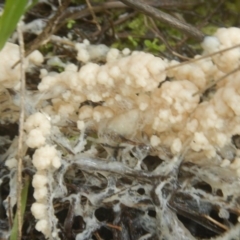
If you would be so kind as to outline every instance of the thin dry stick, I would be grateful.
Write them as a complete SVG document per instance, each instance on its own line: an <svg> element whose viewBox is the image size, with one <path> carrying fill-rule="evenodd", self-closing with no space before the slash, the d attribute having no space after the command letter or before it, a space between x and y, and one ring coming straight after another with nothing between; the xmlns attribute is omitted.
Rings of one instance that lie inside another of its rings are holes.
<svg viewBox="0 0 240 240"><path fill-rule="evenodd" d="M206 16L203 22L198 25L199 28L201 28L207 25L208 23L209 25L209 21L218 10L219 12L219 10L221 6L224 2L226 0L223 0L219 1L217 6Z"/></svg>
<svg viewBox="0 0 240 240"><path fill-rule="evenodd" d="M90 14L90 9L88 8L84 5L79 5L81 6L73 7L68 7L63 13L61 17L61 21L64 23L65 23L67 19L81 19L81 18L89 16L91 13ZM100 4L93 5L92 8L92 9L96 15L97 12L101 12L108 9L115 9L113 10L120 9L129 8L129 6L119 1L111 1L109 2L104 2ZM175 1L171 3L167 0L169 2L164 2L160 1L156 0L158 1L148 1L148 5L150 5L154 7L160 7L165 8L166 6L169 7L177 7L179 6L179 2L175 2Z"/></svg>
<svg viewBox="0 0 240 240"><path fill-rule="evenodd" d="M58 36L54 35L53 34L50 38L50 41L58 43L62 45L66 45L71 47L74 48L75 46L74 42L71 41L67 39L64 39Z"/></svg>
<svg viewBox="0 0 240 240"><path fill-rule="evenodd" d="M173 55L185 60L190 60L190 58L183 56L180 54L179 54L172 49L168 43L161 34L156 25L153 19L151 18L149 18L150 21L153 26L152 30L157 36L166 46L167 48Z"/></svg>
<svg viewBox="0 0 240 240"><path fill-rule="evenodd" d="M111 228L116 229L120 231L122 231L122 227L108 223L106 223L106 227L107 226Z"/></svg>
<svg viewBox="0 0 240 240"><path fill-rule="evenodd" d="M9 197L7 198L8 204L8 212L9 218L8 216L9 224L10 228L12 228L13 224L12 212L11 205L11 197Z"/></svg>
<svg viewBox="0 0 240 240"><path fill-rule="evenodd" d="M237 44L237 45L215 52L212 53L195 59L191 59L191 60L180 63L166 68L166 70L167 70L182 66L187 64L196 62L203 59L217 55L236 48L240 47L240 44ZM202 94L209 89L214 86L221 81L232 74L240 70L239 66L223 76L213 82L209 84L203 89L194 93L193 96L196 96L198 94Z"/></svg>
<svg viewBox="0 0 240 240"><path fill-rule="evenodd" d="M206 91L211 88L224 79L231 75L240 70L240 68L238 67L234 69L221 77L213 82L209 84L203 89L193 94L193 96L197 95L198 94L202 94Z"/></svg>
<svg viewBox="0 0 240 240"><path fill-rule="evenodd" d="M110 34L117 39L119 38L119 36L115 31L114 27L122 23L127 21L127 20L131 18L137 14L136 12L131 12L133 13L130 13L125 16L124 16L121 18L113 22L109 19L108 18L109 24L103 28L101 32L103 33L110 29L111 29L112 33ZM93 37L98 35L99 33L91 35L93 36Z"/></svg>
<svg viewBox="0 0 240 240"><path fill-rule="evenodd" d="M60 6L53 17L50 19L47 25L41 34L35 39L31 42L29 46L26 47L27 50L25 56L27 56L39 47L40 45L49 40L50 37L54 32L61 16L63 11L65 10L70 3L70 0L65 0Z"/></svg>
<svg viewBox="0 0 240 240"><path fill-rule="evenodd" d="M97 231L96 233L95 231L94 236L95 236L97 240L103 240Z"/></svg>
<svg viewBox="0 0 240 240"><path fill-rule="evenodd" d="M92 9L95 13L100 12L107 9L120 9L124 8L129 7L135 8L143 12L144 14L159 20L181 30L185 32L190 35L194 36L201 41L204 37L204 34L196 28L186 23L182 22L168 14L152 7L150 5L154 6L163 7L163 9L166 5L166 2L159 1L155 2L150 1L147 5L144 1L137 0L139 1L131 0L121 0L121 2L117 1L105 2L92 7ZM87 16L91 14L89 9L85 7L79 6L81 7L70 7L64 11L59 22L59 24L56 29L61 28L65 23L67 19L80 19ZM176 6L176 2L174 0L174 6Z"/></svg>
<svg viewBox="0 0 240 240"><path fill-rule="evenodd" d="M22 201L21 197L22 187L22 172L23 152L23 129L25 110L25 59L24 54L25 56L23 35L21 29L20 25L19 23L17 28L19 44L20 56L20 64L21 86L20 90L21 92L20 97L21 101L20 106L19 129L18 148L18 159L17 180L17 185L18 183L17 192L17 209L18 229L18 240L22 240L22 215L21 210L22 206L21 201Z"/></svg>
<svg viewBox="0 0 240 240"><path fill-rule="evenodd" d="M88 6L90 12L92 16L94 21L96 24L99 31L101 31L101 27L98 22L97 19L97 18L94 11L93 10L91 3L90 4L89 0L86 0L86 2Z"/></svg>
<svg viewBox="0 0 240 240"><path fill-rule="evenodd" d="M54 33L55 30L60 18L62 13L67 7L70 3L71 0L65 0L63 4L59 7L55 14L49 21L47 25L44 29L41 34L39 34L37 38L36 38L26 46L26 48L25 57L26 57L31 54L34 50L38 49L43 43L49 41L50 36ZM11 67L14 68L19 64L19 61L18 61Z"/></svg>
<svg viewBox="0 0 240 240"><path fill-rule="evenodd" d="M207 215L204 214L203 216L208 220L214 224L218 226L226 231L230 230L229 229L227 226L217 221L211 217Z"/></svg>
<svg viewBox="0 0 240 240"><path fill-rule="evenodd" d="M211 57L225 52L236 48L239 47L240 47L240 44L238 44L231 47L227 48L226 48L222 50L208 54L198 58L192 59L188 61L182 62L178 64L168 67L165 69L167 70L179 67L187 64L196 62L200 60L205 59L209 57Z"/></svg>
<svg viewBox="0 0 240 240"><path fill-rule="evenodd" d="M182 9L180 8L185 8L191 6L197 5L197 1L189 0L190 1L176 0L144 0L147 4L156 7L173 8Z"/></svg>
<svg viewBox="0 0 240 240"><path fill-rule="evenodd" d="M135 1L137 0L119 0L129 6L133 7L147 15L153 18L160 20L160 21L170 25L171 26L176 28L197 39L201 41L203 40L204 36L204 35L201 31L194 27L175 18L170 15L155 8L145 3L145 2L141 0Z"/></svg>

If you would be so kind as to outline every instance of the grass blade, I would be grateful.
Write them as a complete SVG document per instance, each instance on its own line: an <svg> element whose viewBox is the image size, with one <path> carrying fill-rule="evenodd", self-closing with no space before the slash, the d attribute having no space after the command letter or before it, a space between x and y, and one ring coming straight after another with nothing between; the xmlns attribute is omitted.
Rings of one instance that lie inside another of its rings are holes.
<svg viewBox="0 0 240 240"><path fill-rule="evenodd" d="M1 17L0 18L0 50L3 48L6 42L11 35L15 29L17 24L21 17L24 13L28 2L28 0L7 0L5 5L4 7L4 11Z"/></svg>
<svg viewBox="0 0 240 240"><path fill-rule="evenodd" d="M21 207L22 205L21 211L23 217L25 211L27 200L28 192L30 181L30 180L29 176L26 176L25 181L25 183L22 190L22 197L21 195L22 202ZM17 240L18 228L18 217L16 212L14 219L13 227L12 228L11 233L10 240Z"/></svg>

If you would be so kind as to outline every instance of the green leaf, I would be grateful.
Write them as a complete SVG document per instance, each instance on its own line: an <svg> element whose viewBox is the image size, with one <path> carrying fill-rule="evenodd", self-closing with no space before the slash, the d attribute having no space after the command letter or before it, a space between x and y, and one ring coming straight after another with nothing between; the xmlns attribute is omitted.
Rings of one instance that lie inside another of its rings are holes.
<svg viewBox="0 0 240 240"><path fill-rule="evenodd" d="M70 19L67 21L67 27L68 29L72 29L74 24L76 23L74 20Z"/></svg>
<svg viewBox="0 0 240 240"><path fill-rule="evenodd" d="M0 50L3 48L6 42L11 35L15 29L17 24L21 17L24 13L28 2L28 0L7 0L5 4L3 13L1 17L0 18Z"/></svg>
<svg viewBox="0 0 240 240"><path fill-rule="evenodd" d="M38 3L38 0L32 0L30 3L30 5L29 3L26 9L26 11L30 10L34 5Z"/></svg>
<svg viewBox="0 0 240 240"><path fill-rule="evenodd" d="M153 43L149 40L145 40L144 43L146 47L151 48L152 44Z"/></svg>
<svg viewBox="0 0 240 240"><path fill-rule="evenodd" d="M211 36L212 35L217 31L218 27L213 25L212 25L208 24L210 25L205 26L201 29L204 34Z"/></svg>
<svg viewBox="0 0 240 240"><path fill-rule="evenodd" d="M131 36L128 36L128 39L134 47L137 47L138 45L138 41Z"/></svg>
<svg viewBox="0 0 240 240"><path fill-rule="evenodd" d="M29 187L30 183L30 179L29 176L26 176L23 188L21 194L21 214L23 218L23 214L24 215L27 202L28 192ZM18 229L18 217L16 212L14 219L13 226L11 232L10 240L15 240L17 239Z"/></svg>
<svg viewBox="0 0 240 240"><path fill-rule="evenodd" d="M161 44L160 46L158 39L155 38L153 41L147 40L144 41L144 45L146 46L147 50L153 53L158 53L164 51L165 51L166 47L164 44Z"/></svg>
<svg viewBox="0 0 240 240"><path fill-rule="evenodd" d="M126 26L132 30L132 33L139 35L143 35L145 34L147 30L146 26L144 22L144 17L141 13L140 15L132 20L127 24L128 25Z"/></svg>

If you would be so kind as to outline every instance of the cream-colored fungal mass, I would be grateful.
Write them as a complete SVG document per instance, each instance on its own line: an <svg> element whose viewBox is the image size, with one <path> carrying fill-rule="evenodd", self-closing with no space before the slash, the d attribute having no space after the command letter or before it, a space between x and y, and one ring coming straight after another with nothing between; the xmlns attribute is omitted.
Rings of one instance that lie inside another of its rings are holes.
<svg viewBox="0 0 240 240"><path fill-rule="evenodd" d="M57 58L53 58L48 61L49 66L58 63L65 69L61 72L50 72L46 69L40 69L40 76L41 80L34 94L26 90L26 120L24 126L24 137L25 148L32 148L33 153L29 158L35 172L32 183L34 190L33 195L36 201L31 208L32 213L36 220L36 229L44 234L46 238L52 238L51 231L57 235L57 220L54 216L53 199L64 196L66 189L59 173L63 167L68 165L70 161L79 162L90 168L96 165L101 157L92 161L84 156L97 156L99 150L95 146L96 142L108 147L105 154L111 155L111 151L121 144L123 153L128 142L131 146L141 146L139 152L133 152L136 156L125 158L121 162L109 162L108 170L119 172L141 170L142 158L136 155L143 155L144 147L158 153L161 159L168 159L167 155L174 159L170 164L152 171L158 171L165 176L171 171L180 154L184 153L184 160L194 162L208 161L219 164L218 172L208 176L203 180L211 185L213 189L221 189L225 197L232 195L237 188L238 183L234 183L235 188L226 187L222 190L216 174L224 174L223 168L227 168L236 175L240 177L240 150L235 149L231 142L234 135L240 135L240 70L226 76L224 75L240 67L240 47L209 56L209 54L240 44L240 28L221 28L212 36L206 37L202 44L203 50L202 55L195 56L195 60L183 65L176 61L160 58L148 53L136 51L111 49L104 45L96 46L86 41L74 44L77 51L76 59L81 63L63 63ZM8 42L0 54L0 92L5 92L9 89L18 90L19 86L20 72L19 65L12 67L19 59L19 46ZM28 57L26 66L28 70L33 65L38 65L44 60L40 52L35 51ZM67 136L62 137L70 128L79 134L78 139L72 144ZM10 156L4 164L11 170L16 169L17 163L15 156ZM225 76L209 94L202 94L203 90L212 83ZM92 205L96 199L86 194L75 199L89 198ZM221 209L218 215L222 218L228 218L228 213ZM161 190L161 184L155 190L160 196ZM81 162L77 157L73 160L76 154L82 154ZM95 221L86 224L95 225ZM195 174L198 170L192 168ZM75 208L80 212L84 210ZM92 136L86 136L90 132ZM68 154L72 157L67 158Z"/></svg>
<svg viewBox="0 0 240 240"><path fill-rule="evenodd" d="M50 123L44 114L48 115L54 122L63 122L69 119L76 122L82 131L90 127L95 129L101 137L106 133L113 133L138 142L141 133L146 134L150 144L154 147L161 145L169 147L173 154L179 152L186 141L190 141L190 150L197 152L203 152L206 157L211 158L215 156L217 149L229 144L233 135L240 134L239 120L240 110L239 104L240 100L240 73L236 72L228 76L224 80L217 84L216 92L200 103L200 95L195 93L202 90L209 84L220 77L238 67L240 63L240 47L178 67L170 68L179 62L160 58L144 52L131 52L127 49L120 51L116 49L110 49L103 45L98 46L92 45L87 41L75 44L78 52L77 59L85 63L78 71L76 64L66 63L65 70L61 73L48 72L42 68L41 74L42 78L38 88L42 100L48 100L41 110L45 114L38 112L30 116L25 123L25 129L27 134L26 141L28 146L34 148L44 146L50 131ZM231 47L239 43L240 39L240 28L221 28L212 36L206 37L202 44L204 54L194 57L197 59L208 54ZM17 45L8 43L1 52L1 77L2 87L16 87L19 79L19 68L10 68L19 59L19 50ZM43 61L42 55L38 52L34 52L27 61L37 64ZM106 58L106 64L100 65L90 61ZM50 164L56 168L60 167L57 158ZM40 166L45 169L44 163L38 163L33 161ZM87 101L96 104L82 104Z"/></svg>
<svg viewBox="0 0 240 240"><path fill-rule="evenodd" d="M20 65L18 64L14 67L13 67L19 60L20 55L19 50L19 46L15 44L11 43L6 43L4 47L0 52L0 91L5 88L12 88L18 90L20 85L19 86L20 76ZM26 60L26 67L27 67L31 68L31 64L38 65L42 63L44 59L43 58L42 54L38 51L37 50L30 54Z"/></svg>
<svg viewBox="0 0 240 240"><path fill-rule="evenodd" d="M239 82L239 72L229 76L222 82L218 84L215 93L200 103L200 94L194 94L203 89L210 83L238 66L240 61L240 52L239 48L181 66L173 68L178 62L160 58L144 52L134 52L130 53L126 49L122 52L116 49L107 49L99 46L99 52L103 49L101 57L105 54L107 61L105 65L99 65L86 59L86 64L76 72L76 68L68 67L63 73L46 73L38 87L41 93L51 100L51 105L44 110L51 115L58 115L63 118L77 119L81 121L81 128L90 126L101 132L112 132L137 141L140 131L148 135L149 143L156 147L156 143L170 147L172 154L180 151L182 144L190 140L190 148L194 151L203 151L208 158L215 157L216 149L230 143L231 136L240 133L239 120L240 108L238 103L240 99ZM239 42L240 30L236 28L218 29L214 36L206 37L202 44L203 48L203 56L222 49L233 46ZM88 42L75 45L81 55L85 50L91 60L92 51ZM83 104L86 100L98 104L94 106ZM43 140L39 139L39 144ZM198 55L196 59L202 56Z"/></svg>

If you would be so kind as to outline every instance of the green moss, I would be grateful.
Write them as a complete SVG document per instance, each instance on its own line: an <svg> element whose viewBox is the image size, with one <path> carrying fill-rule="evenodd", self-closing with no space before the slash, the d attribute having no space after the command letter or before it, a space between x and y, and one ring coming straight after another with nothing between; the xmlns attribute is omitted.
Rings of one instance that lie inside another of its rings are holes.
<svg viewBox="0 0 240 240"><path fill-rule="evenodd" d="M145 48L145 50L154 54L156 54L160 52L162 52L166 50L166 46L164 44L160 44L158 39L155 38L153 41L149 40L145 40L144 42Z"/></svg>
<svg viewBox="0 0 240 240"><path fill-rule="evenodd" d="M204 27L200 30L202 30L204 34L208 35L212 35L217 31L218 27L213 25L208 25Z"/></svg>
<svg viewBox="0 0 240 240"><path fill-rule="evenodd" d="M76 21L71 19L70 18L67 22L67 27L68 29L72 29L74 24L76 23Z"/></svg>
<svg viewBox="0 0 240 240"><path fill-rule="evenodd" d="M136 48L138 46L138 42L139 42L137 38L133 38L132 36L128 36L129 43L134 47Z"/></svg>
<svg viewBox="0 0 240 240"><path fill-rule="evenodd" d="M238 0L236 0L232 2L228 1L225 2L225 5L228 10L236 14L239 14L240 10L240 1Z"/></svg>
<svg viewBox="0 0 240 240"><path fill-rule="evenodd" d="M129 22L128 21L127 27L132 30L133 33L140 35L144 35L146 33L147 29L147 28L144 22L144 16L141 14L138 15L138 16Z"/></svg>
<svg viewBox="0 0 240 240"><path fill-rule="evenodd" d="M39 50L44 54L48 54L52 52L53 48L53 46L51 42L49 42L46 44L41 46Z"/></svg>

